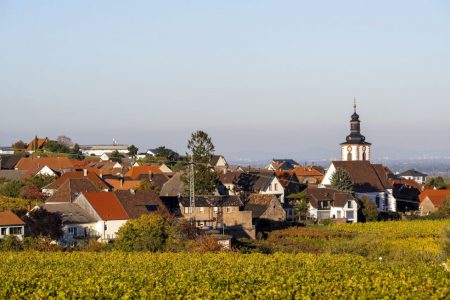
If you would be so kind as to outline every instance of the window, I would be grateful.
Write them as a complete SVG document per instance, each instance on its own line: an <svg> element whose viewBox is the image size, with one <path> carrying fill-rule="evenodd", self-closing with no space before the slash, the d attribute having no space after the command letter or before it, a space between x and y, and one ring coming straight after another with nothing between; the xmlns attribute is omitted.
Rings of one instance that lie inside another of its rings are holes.
<svg viewBox="0 0 450 300"><path fill-rule="evenodd" d="M185 214L192 214L192 207L185 207L184 210Z"/></svg>
<svg viewBox="0 0 450 300"><path fill-rule="evenodd" d="M349 208L353 208L353 204L351 200L349 200L347 204L348 209Z"/></svg>
<svg viewBox="0 0 450 300"><path fill-rule="evenodd" d="M268 190L271 191L272 191L272 185L269 185L269 186Z"/></svg>
<svg viewBox="0 0 450 300"><path fill-rule="evenodd" d="M13 235L21 235L22 233L22 227L11 227L10 230L10 234Z"/></svg>
<svg viewBox="0 0 450 300"><path fill-rule="evenodd" d="M232 207L227 207L226 211L228 212L226 213L232 213Z"/></svg>
<svg viewBox="0 0 450 300"><path fill-rule="evenodd" d="M69 234L72 234L73 236L77 236L77 227L69 227L68 230Z"/></svg>
<svg viewBox="0 0 450 300"><path fill-rule="evenodd" d="M354 212L352 211L347 211L346 213L348 221L349 220L353 220L354 218Z"/></svg>
<svg viewBox="0 0 450 300"><path fill-rule="evenodd" d="M1 228L1 235L4 236L7 234L7 228Z"/></svg>
<svg viewBox="0 0 450 300"><path fill-rule="evenodd" d="M274 190L277 191L278 190L278 186L276 182L274 185Z"/></svg>
<svg viewBox="0 0 450 300"><path fill-rule="evenodd" d="M378 194L376 197L376 206L379 207L380 207L380 198Z"/></svg>
<svg viewBox="0 0 450 300"><path fill-rule="evenodd" d="M204 213L204 207L200 207L199 210L200 213Z"/></svg>
<svg viewBox="0 0 450 300"><path fill-rule="evenodd" d="M217 215L218 211L218 207L214 207L213 209L214 213L216 213Z"/></svg>

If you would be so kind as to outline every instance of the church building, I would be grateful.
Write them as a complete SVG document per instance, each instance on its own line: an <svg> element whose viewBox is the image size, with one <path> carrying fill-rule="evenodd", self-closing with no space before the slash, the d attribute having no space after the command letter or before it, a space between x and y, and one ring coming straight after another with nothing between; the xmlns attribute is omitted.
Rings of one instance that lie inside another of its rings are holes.
<svg viewBox="0 0 450 300"><path fill-rule="evenodd" d="M389 175L389 169L380 164L373 164L370 162L371 154L371 144L366 141L360 130L360 123L359 116L356 111L356 102L354 108L354 113L351 117L351 132L346 138L346 142L340 144L341 148L341 161L332 161L320 185L323 188L332 188L331 178L337 169L343 169L347 171L352 179L353 191L353 195L358 198L366 197L370 198L377 207L379 211L389 211L393 212L397 211L397 202L393 194L393 187Z"/></svg>

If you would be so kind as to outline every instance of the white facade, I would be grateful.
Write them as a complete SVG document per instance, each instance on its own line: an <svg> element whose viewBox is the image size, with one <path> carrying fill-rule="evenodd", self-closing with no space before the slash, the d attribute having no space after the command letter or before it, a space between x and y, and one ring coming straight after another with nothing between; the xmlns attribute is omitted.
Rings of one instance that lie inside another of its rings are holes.
<svg viewBox="0 0 450 300"><path fill-rule="evenodd" d="M355 193L355 196L360 199L363 197L367 197L371 199L371 200L377 207L380 212L388 211L391 212L396 212L397 210L397 205L396 200L393 195L393 190L391 189L386 189L385 192L362 193Z"/></svg>
<svg viewBox="0 0 450 300"><path fill-rule="evenodd" d="M344 161L363 161L365 160L369 161L370 160L371 152L370 145L353 144L342 144L341 147L341 160Z"/></svg>
<svg viewBox="0 0 450 300"><path fill-rule="evenodd" d="M330 219L345 219L349 222L355 223L358 222L358 203L354 200L350 200L342 207L338 207L332 206L328 209L321 209L315 208L310 204L308 204L309 213L311 217L319 220Z"/></svg>
<svg viewBox="0 0 450 300"><path fill-rule="evenodd" d="M426 178L428 177L424 176L399 176L402 178L408 180L412 180L416 182L421 185L425 185L426 183Z"/></svg>
<svg viewBox="0 0 450 300"><path fill-rule="evenodd" d="M263 194L272 194L277 196L281 203L284 203L284 189L280 182L276 176L273 176L270 181L264 189L258 193Z"/></svg>
<svg viewBox="0 0 450 300"><path fill-rule="evenodd" d="M122 226L128 221L126 220L101 220L97 222L95 226L95 230L99 233L100 237L100 239L105 240L115 239L120 228Z"/></svg>
<svg viewBox="0 0 450 300"><path fill-rule="evenodd" d="M0 228L0 239L1 239L7 236L14 236L18 238L20 240L22 240L24 236L24 225L1 225Z"/></svg>
<svg viewBox="0 0 450 300"><path fill-rule="evenodd" d="M94 155L97 156L101 156L104 154L110 154L114 152L115 151L117 151L122 154L128 154L128 146L126 145L83 145L85 146L80 146L80 149L83 155L88 156Z"/></svg>
<svg viewBox="0 0 450 300"><path fill-rule="evenodd" d="M39 170L36 174L36 175L51 176L56 177L57 175L52 169L47 166L45 166Z"/></svg>

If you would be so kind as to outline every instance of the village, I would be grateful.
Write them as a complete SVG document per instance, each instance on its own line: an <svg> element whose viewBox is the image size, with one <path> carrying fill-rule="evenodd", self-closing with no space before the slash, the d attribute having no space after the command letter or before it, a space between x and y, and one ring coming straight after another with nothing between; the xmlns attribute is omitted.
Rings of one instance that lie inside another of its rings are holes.
<svg viewBox="0 0 450 300"><path fill-rule="evenodd" d="M348 223L394 220L404 218L426 216L437 212L440 206L450 198L450 192L440 178L432 178L414 169L394 174L387 166L371 163L372 150L371 145L361 133L360 119L355 106L350 121L350 133L336 149L341 155L341 160L331 161L327 168L314 165L302 165L292 159L275 159L264 168L230 165L224 156L207 151L202 154L194 153L206 143L211 143L206 133L199 131L192 135L204 140L190 141L192 155L185 157L163 146L142 153L133 145L74 145L68 137L61 137L56 140L36 136L27 144L21 141L10 147L0 148L0 191L4 197L28 199L28 210L21 212L0 208L0 237L13 236L22 239L31 234L27 224L21 216L40 210L61 217L61 234L55 242L65 246L75 246L88 240L94 240L107 243L114 241L120 228L128 222L144 215L160 213L189 222L198 231L216 237L218 241L229 247L230 240L242 238L253 239L261 238L264 233L275 229L313 224Z"/></svg>

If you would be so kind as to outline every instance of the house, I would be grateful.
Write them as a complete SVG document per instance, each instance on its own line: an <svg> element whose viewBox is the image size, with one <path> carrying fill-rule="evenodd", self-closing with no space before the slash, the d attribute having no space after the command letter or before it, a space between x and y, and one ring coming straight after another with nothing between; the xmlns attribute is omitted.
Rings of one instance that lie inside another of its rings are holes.
<svg viewBox="0 0 450 300"><path fill-rule="evenodd" d="M4 146L0 147L0 155L12 155L14 154L14 150L13 147L7 147Z"/></svg>
<svg viewBox="0 0 450 300"><path fill-rule="evenodd" d="M133 167L126 172L124 176L124 177L128 177L134 180L136 180L139 176L143 175L148 176L152 174L161 174L162 172L159 166L157 165L147 165L145 166L141 166Z"/></svg>
<svg viewBox="0 0 450 300"><path fill-rule="evenodd" d="M169 212L165 205L160 199L158 194L150 190L144 191L137 191L131 190L129 191L116 191L114 192L117 198L126 212L129 218L132 219L138 218L143 215L152 213L157 212L168 214Z"/></svg>
<svg viewBox="0 0 450 300"><path fill-rule="evenodd" d="M356 223L358 220L358 205L356 200L350 193L340 192L336 190L327 188L307 188L305 191L309 199L308 208L310 216L317 220L336 219L344 219L348 222Z"/></svg>
<svg viewBox="0 0 450 300"><path fill-rule="evenodd" d="M95 192L100 191L97 185L93 182L87 177L82 177L80 178L68 178L46 201L46 203L65 203L63 202L69 203L73 202L81 193L86 192Z"/></svg>
<svg viewBox="0 0 450 300"><path fill-rule="evenodd" d="M331 178L334 172L338 169L343 169L347 171L352 179L353 191L356 197L360 198L364 196L369 197L373 203L377 205L379 211L397 211L397 205L395 197L393 195L393 187L390 181L383 165L379 164L371 164L368 160L363 160L359 161L332 161L319 187L331 187Z"/></svg>
<svg viewBox="0 0 450 300"><path fill-rule="evenodd" d="M296 166L300 165L294 160L290 159L273 159L271 163L264 168L271 171L284 170L293 170Z"/></svg>
<svg viewBox="0 0 450 300"><path fill-rule="evenodd" d="M17 164L23 156L21 155L1 155L0 158L0 170L4 169L7 170L14 170Z"/></svg>
<svg viewBox="0 0 450 300"><path fill-rule="evenodd" d="M220 171L225 170L228 168L228 164L223 155L214 155L211 157L210 164L216 171Z"/></svg>
<svg viewBox="0 0 450 300"><path fill-rule="evenodd" d="M150 173L148 174L142 174L138 176L137 176L136 180L137 180L141 181L146 180L150 181L153 186L159 191L161 191L165 183L171 179L165 174L160 173L152 174L154 173Z"/></svg>
<svg viewBox="0 0 450 300"><path fill-rule="evenodd" d="M393 195L396 200L397 204L397 211L401 212L414 211L418 211L420 202L419 201L419 196L422 190L422 185L413 180L407 179L391 179L393 187Z"/></svg>
<svg viewBox="0 0 450 300"><path fill-rule="evenodd" d="M226 171L228 172L223 172L219 173L219 182L225 187L228 192L228 195L232 196L238 194L238 191L236 185L238 181L239 177L242 173L243 172L231 171Z"/></svg>
<svg viewBox="0 0 450 300"><path fill-rule="evenodd" d="M419 208L420 215L424 216L437 211L442 204L446 198L450 199L450 189L439 190L425 189L419 196L420 203Z"/></svg>
<svg viewBox="0 0 450 300"><path fill-rule="evenodd" d="M298 193L304 190L307 186L304 184L300 184L296 175L294 171L292 170L285 171L281 170L277 170L279 171L275 171L275 175L284 189L284 196L286 197L292 194Z"/></svg>
<svg viewBox="0 0 450 300"><path fill-rule="evenodd" d="M63 233L62 240L63 244L67 244L72 245L77 244L76 240L94 238L96 239L101 238L99 232L95 229L97 220L78 205L74 203L67 202L61 203L51 202L47 202L39 207L44 209L52 213L57 213L61 215L62 223L62 229Z"/></svg>
<svg viewBox="0 0 450 300"><path fill-rule="evenodd" d="M117 233L120 227L126 223L129 217L124 208L118 199L115 193L111 192L84 192L73 201L95 219L95 226L90 228L90 232L95 232L103 240L109 240L117 238Z"/></svg>
<svg viewBox="0 0 450 300"><path fill-rule="evenodd" d="M235 236L246 235L253 238L255 233L252 222L252 212L248 211L242 211L244 204L238 196L195 196L195 202L193 206L191 206L190 199L186 197L180 197L179 200L180 209L182 217L194 223L196 227L204 229L209 228L225 230L229 234Z"/></svg>
<svg viewBox="0 0 450 300"><path fill-rule="evenodd" d="M246 203L245 208L246 211L251 211L252 213L253 224L258 225L261 220L270 221L271 224L275 224L281 222L285 222L287 218L287 214L282 205L275 195L265 194L250 194Z"/></svg>
<svg viewBox="0 0 450 300"><path fill-rule="evenodd" d="M169 196L184 196L186 193L186 189L189 187L186 187L184 182L183 181L183 173L179 172L178 172L163 185L160 192L160 196L168 197Z"/></svg>
<svg viewBox="0 0 450 300"><path fill-rule="evenodd" d="M417 182L417 183L421 185L425 185L426 181L428 175L420 172L413 169L411 169L398 174L396 175L399 177L405 179L413 180Z"/></svg>
<svg viewBox="0 0 450 300"><path fill-rule="evenodd" d="M28 143L27 149L26 149L28 153L32 153L38 150L43 150L45 145L48 141L48 140L47 136L46 138L36 138L32 140Z"/></svg>
<svg viewBox="0 0 450 300"><path fill-rule="evenodd" d="M323 179L324 175L325 174L318 169L320 168L316 168L313 166L296 166L294 170L296 176L299 182L304 184L313 185L318 185Z"/></svg>
<svg viewBox="0 0 450 300"><path fill-rule="evenodd" d="M22 240L24 236L24 232L25 222L24 222L16 215L11 211L0 211L0 239L5 237L8 236L15 236L19 239Z"/></svg>
<svg viewBox="0 0 450 300"><path fill-rule="evenodd" d="M88 170L82 170L84 171L67 172L53 182L48 185L42 188L42 192L49 196L53 195L68 179L83 178L88 178L99 190L108 191L111 189L111 186L109 185L93 172L88 172Z"/></svg>
<svg viewBox="0 0 450 300"><path fill-rule="evenodd" d="M256 170L246 173L241 173L235 186L244 193L244 197L250 193L271 194L276 195L280 202L284 204L284 196L285 192L283 186L275 175L273 171L263 170Z"/></svg>
<svg viewBox="0 0 450 300"><path fill-rule="evenodd" d="M31 178L35 176L46 176L55 177L59 176L59 173L53 170L47 166L39 166L33 169L29 169L23 176L22 179L27 179Z"/></svg>
<svg viewBox="0 0 450 300"><path fill-rule="evenodd" d="M114 191L121 190L134 190L138 189L141 183L141 180L133 180L129 178L106 178L105 181L111 186Z"/></svg>
<svg viewBox="0 0 450 300"><path fill-rule="evenodd" d="M45 166L52 170L52 171L57 172L61 174L73 170L74 166L69 158L65 157L22 157L16 165L15 168L17 170L22 170L26 171L33 170L44 167Z"/></svg>

